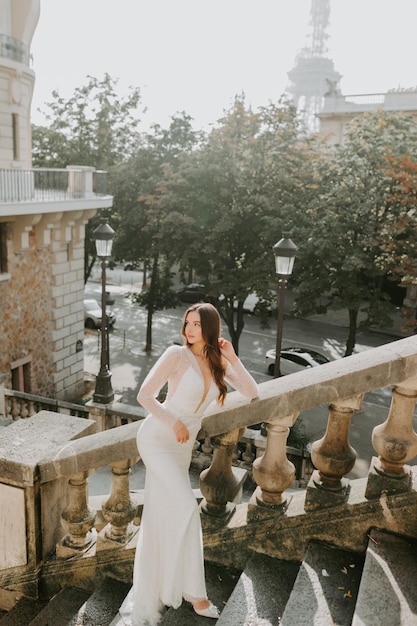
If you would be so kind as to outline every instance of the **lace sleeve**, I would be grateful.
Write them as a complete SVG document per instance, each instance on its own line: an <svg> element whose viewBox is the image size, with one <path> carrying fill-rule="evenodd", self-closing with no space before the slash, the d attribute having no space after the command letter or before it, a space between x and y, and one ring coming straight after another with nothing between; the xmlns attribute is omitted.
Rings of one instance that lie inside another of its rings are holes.
<svg viewBox="0 0 417 626"><path fill-rule="evenodd" d="M257 398L259 393L257 383L246 369L239 358L233 365L227 362L225 376L226 382L232 386L237 391L246 397L252 399Z"/></svg>
<svg viewBox="0 0 417 626"><path fill-rule="evenodd" d="M156 399L163 386L174 376L179 364L181 357L180 353L181 348L177 346L170 346L162 355L154 365L143 382L137 396L137 400L141 406L158 418L171 425L172 425L180 418L178 416L164 406L165 405Z"/></svg>

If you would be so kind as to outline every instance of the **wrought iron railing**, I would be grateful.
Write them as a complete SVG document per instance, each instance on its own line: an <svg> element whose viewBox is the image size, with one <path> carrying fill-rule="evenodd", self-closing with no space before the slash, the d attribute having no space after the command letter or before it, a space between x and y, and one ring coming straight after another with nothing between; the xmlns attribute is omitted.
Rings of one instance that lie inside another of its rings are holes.
<svg viewBox="0 0 417 626"><path fill-rule="evenodd" d="M0 169L0 203L6 203L37 201L50 201L85 198L94 195L107 195L107 171L92 171L92 169L71 167L64 169L54 168L56 169L41 168L12 170L6 169Z"/></svg>

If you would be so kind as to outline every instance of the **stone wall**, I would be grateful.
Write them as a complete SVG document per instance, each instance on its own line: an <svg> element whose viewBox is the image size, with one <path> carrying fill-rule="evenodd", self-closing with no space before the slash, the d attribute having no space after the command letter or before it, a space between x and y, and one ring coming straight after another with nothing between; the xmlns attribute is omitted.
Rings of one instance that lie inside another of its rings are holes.
<svg viewBox="0 0 417 626"><path fill-rule="evenodd" d="M82 396L84 385L84 354L82 349L84 333L84 313L83 308L84 286L84 227L92 212L79 211L72 213L55 215L47 220L42 219L29 228L17 218L8 223L8 240L7 244L8 270L7 275L0 275L0 335L2 339L2 349L0 353L0 374L7 374L6 387L12 387L11 369L14 364L28 360L29 381L24 390L37 395L76 402Z"/></svg>
<svg viewBox="0 0 417 626"><path fill-rule="evenodd" d="M78 229L78 237L70 236L70 241L52 241L52 277L51 300L53 305L52 316L53 320L52 347L54 362L54 396L60 399L75 400L80 398L84 391L84 354L82 348L84 333L84 310L83 306L84 290L84 224L77 229L71 226L70 231Z"/></svg>
<svg viewBox="0 0 417 626"><path fill-rule="evenodd" d="M31 356L30 373L30 392L50 397L53 392L53 358L51 347L52 318L51 313L51 287L50 264L51 255L49 250L38 250L31 245L29 249L16 254L8 254L8 267L11 279L1 284L2 289L6 292L4 315L1 323L3 327L1 334L5 339L4 349L0 356L1 372L10 372L11 363L18 361L24 357Z"/></svg>

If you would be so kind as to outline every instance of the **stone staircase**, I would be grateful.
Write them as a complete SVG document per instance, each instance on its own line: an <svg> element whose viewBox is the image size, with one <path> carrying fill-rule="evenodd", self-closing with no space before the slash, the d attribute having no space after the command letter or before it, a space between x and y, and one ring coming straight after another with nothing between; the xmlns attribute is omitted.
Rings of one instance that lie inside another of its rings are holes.
<svg viewBox="0 0 417 626"><path fill-rule="evenodd" d="M206 563L206 577L209 596L222 611L219 620L209 622L222 626L417 626L417 543L405 537L376 530L371 530L366 555L343 550L317 542L311 542L301 564L254 553L241 573L210 563ZM122 626L117 610L131 585L107 577L91 595L88 591L69 587L62 590L49 601L23 599L0 619L0 626ZM209 620L196 615L189 604L184 602L178 610L168 610L160 626L208 626Z"/></svg>

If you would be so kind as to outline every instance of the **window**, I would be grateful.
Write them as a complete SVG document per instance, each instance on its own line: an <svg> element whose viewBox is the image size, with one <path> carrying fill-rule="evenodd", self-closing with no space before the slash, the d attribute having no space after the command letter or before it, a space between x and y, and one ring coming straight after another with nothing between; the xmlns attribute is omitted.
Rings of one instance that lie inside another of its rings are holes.
<svg viewBox="0 0 417 626"><path fill-rule="evenodd" d="M30 374L31 356L27 356L17 360L11 363L12 387L13 390L30 393Z"/></svg>
<svg viewBox="0 0 417 626"><path fill-rule="evenodd" d="M0 223L0 273L4 274L8 272L7 253L7 223Z"/></svg>
<svg viewBox="0 0 417 626"><path fill-rule="evenodd" d="M18 116L15 112L12 115L12 127L13 149L13 160L18 161L20 157L19 144L19 131Z"/></svg>

